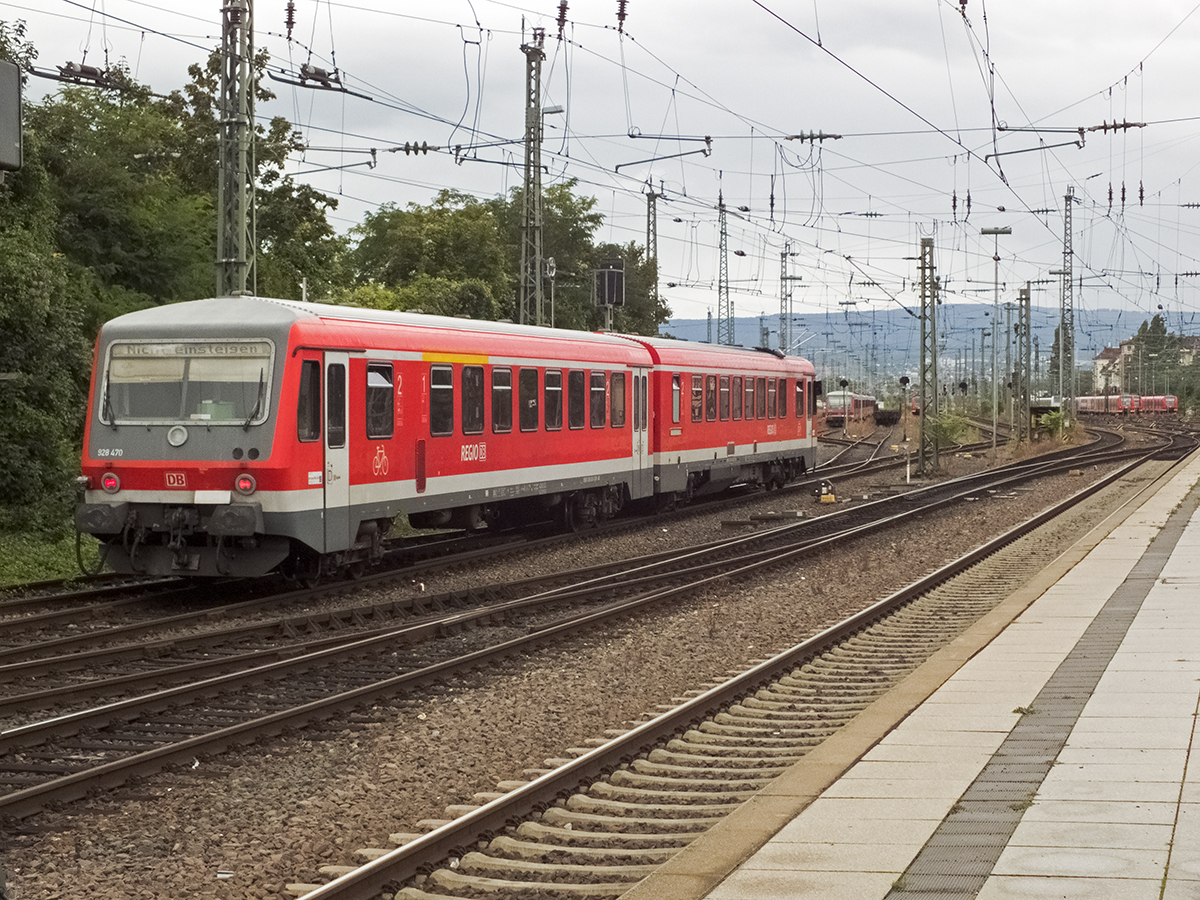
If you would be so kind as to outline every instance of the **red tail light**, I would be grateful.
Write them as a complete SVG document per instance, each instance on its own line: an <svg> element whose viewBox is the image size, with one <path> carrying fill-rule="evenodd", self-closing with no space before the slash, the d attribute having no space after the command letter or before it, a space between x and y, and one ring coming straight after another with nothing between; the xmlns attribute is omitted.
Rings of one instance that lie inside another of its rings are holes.
<svg viewBox="0 0 1200 900"><path fill-rule="evenodd" d="M254 493L256 489L256 482L253 476L247 473L239 475L235 481L235 488L237 492L243 495L250 495Z"/></svg>
<svg viewBox="0 0 1200 900"><path fill-rule="evenodd" d="M105 472L101 478L101 487L106 493L114 494L120 490L120 479L114 472Z"/></svg>

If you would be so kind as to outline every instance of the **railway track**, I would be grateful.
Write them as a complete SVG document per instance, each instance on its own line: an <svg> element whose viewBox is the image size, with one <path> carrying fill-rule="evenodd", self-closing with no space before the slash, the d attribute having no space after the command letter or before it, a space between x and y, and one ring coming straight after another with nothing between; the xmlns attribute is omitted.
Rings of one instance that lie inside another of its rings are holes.
<svg viewBox="0 0 1200 900"><path fill-rule="evenodd" d="M324 885L297 883L288 888L310 900L363 900L385 894L401 900L440 900L486 896L553 898L616 898L802 758L940 648L988 612L1059 554L1079 528L1059 525L1054 508L947 567L819 635L719 685L704 685L678 706L596 746L576 749L574 759L546 761L555 767L526 784L501 784L496 795L480 795L478 809L448 809L452 821L424 835L393 835L400 848L359 850L373 862L357 868L326 866L322 873L336 880ZM1174 463L1153 461L1150 477L1162 477ZM1076 516L1087 523L1096 512L1076 507ZM1069 502L1086 507L1095 491ZM1145 486L1128 487L1125 502ZM1184 446L1172 444L1169 455L1182 454Z"/></svg>
<svg viewBox="0 0 1200 900"><path fill-rule="evenodd" d="M446 609L455 598L428 598L409 612L411 624L358 629L352 636L333 635L239 654L237 659L185 661L148 675L144 670L92 681L86 690L130 693L150 682L176 685L18 726L0 733L0 781L8 784L0 802L0 815L26 816L50 803L78 798L97 788L121 783L127 778L330 717L354 716L356 707L493 658L507 656L641 606L661 602L715 580L799 557L888 522L892 524L986 489L978 478L969 478L812 520L797 521L761 532L690 549L687 553L644 558L632 569L628 561L506 587L515 600L495 591L468 609ZM13 708L37 704L49 709L78 701L74 686L15 697ZM1008 484L1073 463L1062 459L1011 466L995 484ZM463 628L505 621L500 640L486 641L478 630L462 636ZM0 676L19 674L20 664L0 667ZM145 656L156 657L164 648L144 646ZM38 667L47 672L47 660L25 662ZM890 506L895 511L885 519L881 512Z"/></svg>

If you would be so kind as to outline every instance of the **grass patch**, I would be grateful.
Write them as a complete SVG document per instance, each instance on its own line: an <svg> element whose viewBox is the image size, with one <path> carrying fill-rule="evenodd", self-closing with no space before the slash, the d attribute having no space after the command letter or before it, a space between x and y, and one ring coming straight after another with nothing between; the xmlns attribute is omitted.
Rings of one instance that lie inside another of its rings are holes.
<svg viewBox="0 0 1200 900"><path fill-rule="evenodd" d="M53 538L22 535L0 535L0 587L54 579L66 579L80 574L76 554L76 537L72 534L61 538ZM84 562L93 571L98 562L98 542L90 536L84 536L82 547Z"/></svg>

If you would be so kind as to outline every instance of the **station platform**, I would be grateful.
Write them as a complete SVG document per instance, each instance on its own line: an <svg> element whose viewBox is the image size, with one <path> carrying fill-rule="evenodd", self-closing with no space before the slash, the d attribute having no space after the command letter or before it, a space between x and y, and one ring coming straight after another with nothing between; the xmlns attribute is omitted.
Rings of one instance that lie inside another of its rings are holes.
<svg viewBox="0 0 1200 900"><path fill-rule="evenodd" d="M1095 900L1181 900L1200 897L1200 745L1197 741L1200 681L1200 457L1195 454L1157 481L984 619L737 811L623 896L624 900L846 900L1068 898Z"/></svg>

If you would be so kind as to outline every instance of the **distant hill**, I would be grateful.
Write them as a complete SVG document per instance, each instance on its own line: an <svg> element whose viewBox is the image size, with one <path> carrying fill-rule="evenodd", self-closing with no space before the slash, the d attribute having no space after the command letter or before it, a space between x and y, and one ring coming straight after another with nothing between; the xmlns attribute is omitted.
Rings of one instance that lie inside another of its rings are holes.
<svg viewBox="0 0 1200 900"><path fill-rule="evenodd" d="M920 366L920 320L900 307L888 309L794 315L792 340L801 342L795 353L813 359L826 375L875 372L877 376L915 372ZM937 312L940 341L939 367L951 366L950 372L980 368L981 330L987 330L983 368L990 371L991 335L991 305L977 304L942 304ZM1076 310L1076 364L1086 366L1106 346L1114 346L1136 335L1139 326L1153 315L1137 310ZM734 339L742 346L761 346L761 325L767 326L770 348L779 348L779 320L777 316L735 318ZM1059 318L1058 307L1034 307L1030 314L1042 369L1048 363ZM660 332L678 339L703 342L708 338L709 322L705 319L672 319ZM1200 334L1200 322L1187 321L1194 313L1183 318L1166 312L1168 330L1178 334ZM1000 311L1001 328L1017 324L1016 309L1007 314L1002 304ZM998 368L1003 371L1004 342L1000 342ZM711 324L715 341L716 321Z"/></svg>

